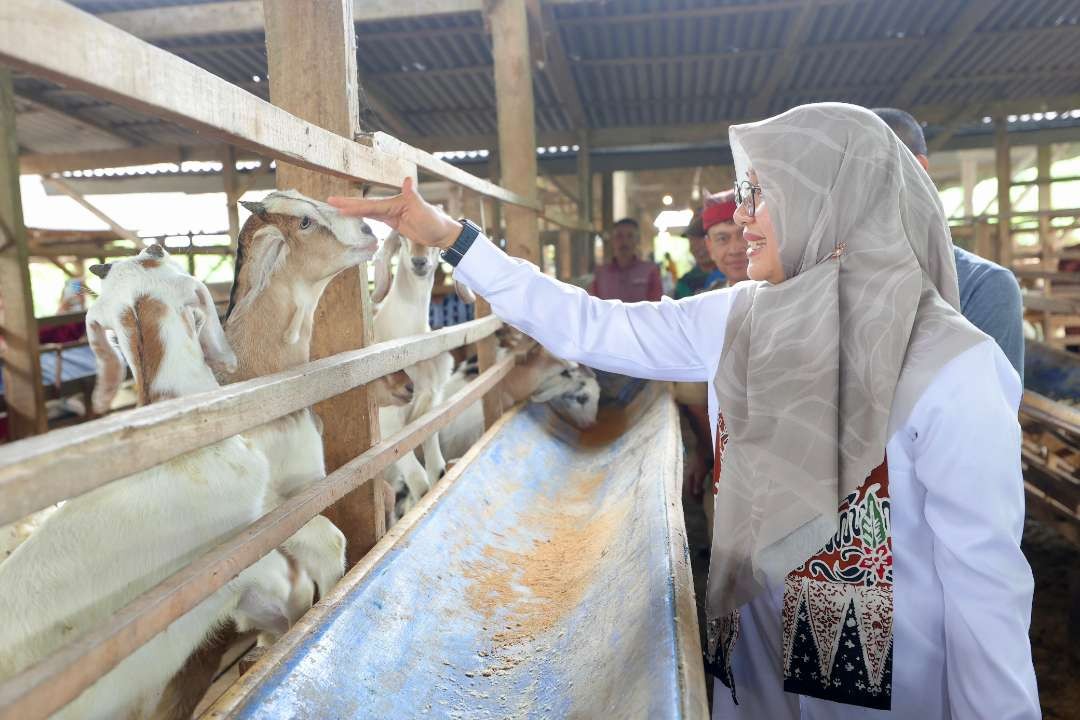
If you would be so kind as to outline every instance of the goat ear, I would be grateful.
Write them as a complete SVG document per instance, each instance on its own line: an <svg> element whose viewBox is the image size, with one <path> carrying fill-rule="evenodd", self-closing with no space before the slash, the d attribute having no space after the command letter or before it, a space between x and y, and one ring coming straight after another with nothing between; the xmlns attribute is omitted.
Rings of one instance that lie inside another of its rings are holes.
<svg viewBox="0 0 1080 720"><path fill-rule="evenodd" d="M199 332L199 339L206 362L213 370L228 373L235 372L238 364L237 359L226 338L217 313L216 307L210 294L206 287L200 282L193 280L194 288L194 298L190 304L203 314L204 321Z"/></svg>
<svg viewBox="0 0 1080 720"><path fill-rule="evenodd" d="M94 264L89 267L89 271L96 276L103 279L107 276L112 267L112 263L106 263L104 264Z"/></svg>
<svg viewBox="0 0 1080 720"><path fill-rule="evenodd" d="M251 201L240 201L239 203L252 214L260 218L265 220L268 213L265 205L263 202Z"/></svg>
<svg viewBox="0 0 1080 720"><path fill-rule="evenodd" d="M88 314L86 325L88 341L96 359L97 369L97 376L92 396L92 406L94 414L103 415L107 413L125 375L125 364L119 351L108 340L105 327Z"/></svg>
<svg viewBox="0 0 1080 720"><path fill-rule="evenodd" d="M476 297L469 287L455 280L454 283L455 292L460 300L468 304L474 304L476 301Z"/></svg>
<svg viewBox="0 0 1080 720"><path fill-rule="evenodd" d="M393 279L391 269L391 260L398 252L401 246L402 238L400 234L394 231L385 239L376 252L372 260L375 270L375 286L372 298L374 302L382 302L388 293Z"/></svg>
<svg viewBox="0 0 1080 720"><path fill-rule="evenodd" d="M277 637L283 635L288 631L290 624L287 607L280 599L257 587L252 586L247 588L242 592L238 602L237 611L243 615L253 627Z"/></svg>
<svg viewBox="0 0 1080 720"><path fill-rule="evenodd" d="M143 251L143 253L156 258L163 258L167 255L164 247L159 244L155 243L147 246Z"/></svg>

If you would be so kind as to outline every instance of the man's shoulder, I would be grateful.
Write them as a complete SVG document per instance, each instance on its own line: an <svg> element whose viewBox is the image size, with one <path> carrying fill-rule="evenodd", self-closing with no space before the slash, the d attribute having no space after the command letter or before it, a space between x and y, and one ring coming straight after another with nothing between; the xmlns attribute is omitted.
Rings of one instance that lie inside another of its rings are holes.
<svg viewBox="0 0 1080 720"><path fill-rule="evenodd" d="M685 273L679 278L680 282L685 281L689 282L699 278L705 278L705 273L695 264L690 270Z"/></svg>
<svg viewBox="0 0 1080 720"><path fill-rule="evenodd" d="M1014 288L1019 294L1019 285L1013 273L1003 266L961 248L954 248L958 279L963 294L965 287L971 288L980 287L987 285Z"/></svg>

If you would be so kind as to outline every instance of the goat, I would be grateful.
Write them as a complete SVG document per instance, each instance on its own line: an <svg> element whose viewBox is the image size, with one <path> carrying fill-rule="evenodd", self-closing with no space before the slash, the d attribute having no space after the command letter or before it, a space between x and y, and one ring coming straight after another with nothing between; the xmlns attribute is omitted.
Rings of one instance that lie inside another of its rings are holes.
<svg viewBox="0 0 1080 720"><path fill-rule="evenodd" d="M504 408L520 402L548 403L556 413L578 428L584 429L595 424L598 410L599 384L589 368L556 357L537 344L525 349L516 336L500 331L502 345L497 349L497 358L501 359L510 354L517 355L516 363L498 388ZM483 434L484 424L482 405L475 402L439 434L444 456L454 459L460 458ZM457 368L444 390L448 396L460 391L468 381L480 373L474 358Z"/></svg>
<svg viewBox="0 0 1080 720"><path fill-rule="evenodd" d="M435 248L424 247L394 232L385 241L375 256L375 287L373 298L380 305L374 316L374 334L377 342L430 332L429 311L432 290L439 261L439 251ZM379 414L384 436L398 430L440 404L444 396L443 389L454 369L451 354L444 353L436 357L405 368L414 381L417 396L407 410L387 410ZM397 469L408 487L409 505L415 503L444 473L446 465L436 432L422 443L426 480L421 481L408 457L399 461ZM465 302L473 302L476 298L463 286L456 282L455 286ZM391 260L398 257L397 273L391 273Z"/></svg>
<svg viewBox="0 0 1080 720"><path fill-rule="evenodd" d="M67 500L0 566L0 606L5 607L5 622L0 625L0 679L9 678L108 619L121 607L236 531L262 516L270 474L267 459L240 436L234 436ZM128 363L135 377L140 405L218 387L209 364L226 371L236 366L206 287L171 263L161 246L151 246L134 258L92 268L103 280L101 295L86 315L87 334L98 362L98 381L92 398L96 413L107 410ZM66 718L144 717L152 710L168 681L205 637L229 617L278 635L288 629L290 585L286 558L274 551L241 573L130 656L53 717ZM118 349L108 339L109 330L116 336Z"/></svg>

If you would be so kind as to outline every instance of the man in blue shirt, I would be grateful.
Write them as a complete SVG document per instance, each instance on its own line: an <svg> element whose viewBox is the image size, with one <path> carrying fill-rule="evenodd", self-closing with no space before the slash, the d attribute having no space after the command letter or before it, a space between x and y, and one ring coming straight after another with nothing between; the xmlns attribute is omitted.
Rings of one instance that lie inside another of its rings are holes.
<svg viewBox="0 0 1080 720"><path fill-rule="evenodd" d="M974 325L996 341L1023 381L1024 374L1023 304L1018 282L1010 270L958 247L954 248L962 314ZM875 108L874 112L890 127L915 156L924 169L929 169L928 149L921 125L907 112L891 108Z"/></svg>

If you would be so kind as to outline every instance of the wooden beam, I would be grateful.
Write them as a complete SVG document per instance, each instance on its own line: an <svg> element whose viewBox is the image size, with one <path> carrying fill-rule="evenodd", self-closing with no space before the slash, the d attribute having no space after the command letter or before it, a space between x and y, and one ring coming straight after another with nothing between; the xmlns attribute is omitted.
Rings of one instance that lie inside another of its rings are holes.
<svg viewBox="0 0 1080 720"><path fill-rule="evenodd" d="M974 119L985 116L985 106L976 106L972 108L967 107L963 108L953 115L927 145L928 153L934 153L942 150L960 128Z"/></svg>
<svg viewBox="0 0 1080 720"><path fill-rule="evenodd" d="M130 133L124 133L106 123L88 118L83 114L63 107L54 101L37 94L23 92L18 94L19 101L39 111L59 116L82 130L113 141L123 147L130 147L146 140L140 136L132 137Z"/></svg>
<svg viewBox="0 0 1080 720"><path fill-rule="evenodd" d="M903 84L892 101L894 107L905 109L911 105L924 85L940 71L956 51L967 40L981 22L998 6L994 3L985 0L966 3L949 29L947 37L940 42L933 45L931 50L920 61L915 72Z"/></svg>
<svg viewBox="0 0 1080 720"><path fill-rule="evenodd" d="M995 136L995 161L997 180L998 218L995 261L1007 267L1011 267L1012 253L1012 241L1011 228L1012 216L1011 193L1012 172L1006 118L1002 116L994 118Z"/></svg>
<svg viewBox="0 0 1080 720"><path fill-rule="evenodd" d="M591 161L591 139L589 133L584 131L579 134L577 159L578 207L578 219L584 225L593 226L593 183ZM589 246L595 231L580 233L574 240L574 259L572 263L572 278L581 275L587 271L589 264L590 250Z"/></svg>
<svg viewBox="0 0 1080 720"><path fill-rule="evenodd" d="M157 145L126 149L69 153L32 153L19 156L21 174L36 174L43 175L68 171L104 168L136 166L164 163L173 163L178 165L185 160L215 160L220 154L219 146L213 145L189 147Z"/></svg>
<svg viewBox="0 0 1080 720"><path fill-rule="evenodd" d="M577 205L579 203L579 199L564 183L554 176L547 172L540 170L539 173L555 188L557 192L563 195L564 197Z"/></svg>
<svg viewBox="0 0 1080 720"><path fill-rule="evenodd" d="M238 574L287 539L330 503L378 483L369 481L406 452L410 452L432 433L444 427L499 381L513 368L514 356L509 356L436 408L319 481L312 483L253 523L136 598L98 628L64 646L34 666L0 684L0 718L7 720L48 716L78 696L86 688Z"/></svg>
<svg viewBox="0 0 1080 720"><path fill-rule="evenodd" d="M13 85L11 72L0 68L0 297L4 304L0 332L7 346L1 371L3 380L10 439L17 439L45 432L47 428L42 375L39 359L38 329L34 313L26 233L22 213L16 135Z"/></svg>
<svg viewBox="0 0 1080 720"><path fill-rule="evenodd" d="M108 225L111 230L119 236L135 243L137 248L144 248L148 244L134 232L125 228L75 190L66 182L58 177L48 177L43 179L43 183L56 189L69 197L100 220Z"/></svg>
<svg viewBox="0 0 1080 720"><path fill-rule="evenodd" d="M228 220L230 246L235 249L240 230L238 203L243 193L239 187L236 165L237 155L235 148L231 146L225 146L222 157L223 171L222 178L226 201L226 209Z"/></svg>
<svg viewBox="0 0 1080 720"><path fill-rule="evenodd" d="M541 9L540 27L547 53L547 62L544 68L567 112L568 117L575 128L583 130L589 126L588 120L577 84L571 71L567 54L563 44L557 19L554 15L554 8L549 4L544 4Z"/></svg>
<svg viewBox="0 0 1080 720"><path fill-rule="evenodd" d="M346 178L398 187L413 171L409 164L397 158L382 156L367 147L305 121L172 54L136 38L60 0L6 0L0 4L0 36L6 39L0 47L0 62L136 110L169 120L189 129L282 161ZM116 67L154 68L154 72L117 73ZM64 42L56 43L55 28L64 28Z"/></svg>
<svg viewBox="0 0 1080 720"><path fill-rule="evenodd" d="M499 155L503 186L534 201L536 196L537 174L536 135L532 70L529 54L528 26L525 0L492 0L485 9L492 31ZM505 208L507 250L511 254L539 265L539 228L535 211L517 206Z"/></svg>
<svg viewBox="0 0 1080 720"><path fill-rule="evenodd" d="M110 415L84 425L53 431L46 437L0 446L0 525L8 524L56 502L83 494L113 480L143 470L309 406L465 344L475 343L495 332L503 323L491 317L445 328L421 336L390 341L313 362L269 376L231 384L220 389Z"/></svg>
<svg viewBox="0 0 1080 720"><path fill-rule="evenodd" d="M299 5L291 0L264 0L268 65L271 102L350 141L360 133L357 65L352 0L337 0ZM310 353L315 360L372 344L372 308L367 286L366 264L339 274L325 290L316 310ZM373 394L365 388L357 388L314 406L323 424L323 442L327 471L335 471L379 441L378 411ZM347 537L347 558L351 566L385 533L384 493L376 491L352 493L325 513ZM294 188L320 201L331 195L355 195L359 189L351 182L279 162L275 179L278 189Z"/></svg>
<svg viewBox="0 0 1080 720"><path fill-rule="evenodd" d="M796 65L796 61L812 27L812 20L817 8L816 0L803 0L786 34L783 51L775 60L770 72L766 75L763 83L749 104L747 113L752 117L761 117L766 114L777 89L784 86Z"/></svg>

